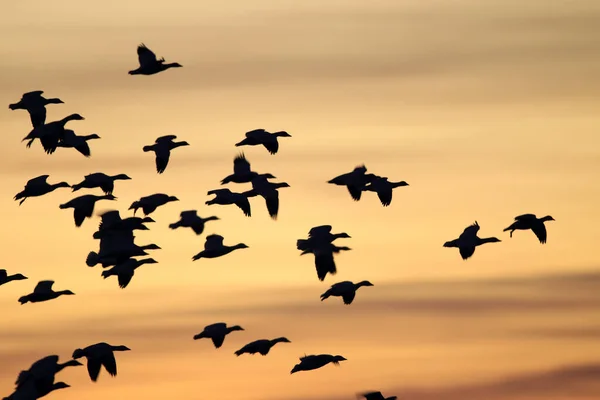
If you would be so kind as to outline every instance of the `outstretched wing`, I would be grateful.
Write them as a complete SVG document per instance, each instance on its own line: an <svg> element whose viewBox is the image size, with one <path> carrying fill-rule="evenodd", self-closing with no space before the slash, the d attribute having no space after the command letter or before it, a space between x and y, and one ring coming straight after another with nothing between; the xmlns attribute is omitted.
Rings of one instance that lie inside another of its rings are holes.
<svg viewBox="0 0 600 400"><path fill-rule="evenodd" d="M121 221L122 220L120 216L120 214L118 210L111 210L101 214L101 221L99 225L99 230L108 229L109 229L115 224Z"/></svg>
<svg viewBox="0 0 600 400"><path fill-rule="evenodd" d="M42 185L47 183L47 178L50 176L48 175L42 175L31 179L27 181L26 186L26 187Z"/></svg>
<svg viewBox="0 0 600 400"><path fill-rule="evenodd" d="M225 335L215 335L211 338L215 348L220 348L222 345L225 339Z"/></svg>
<svg viewBox="0 0 600 400"><path fill-rule="evenodd" d="M332 227L331 225L324 225L320 226L314 227L310 229L308 234L310 239L311 238L316 236L325 235L331 233Z"/></svg>
<svg viewBox="0 0 600 400"><path fill-rule="evenodd" d="M52 291L52 287L54 283L54 281L50 280L44 280L46 281L42 281L38 282L38 283L34 289L34 293L41 292L47 292Z"/></svg>
<svg viewBox="0 0 600 400"><path fill-rule="evenodd" d="M268 137L270 138L265 138L262 143L269 153L273 155L277 153L279 148L279 144L277 138L275 137Z"/></svg>
<svg viewBox="0 0 600 400"><path fill-rule="evenodd" d="M463 260L467 260L469 258L474 254L475 250L476 247L472 246L470 247L461 247L459 248L459 252Z"/></svg>
<svg viewBox="0 0 600 400"><path fill-rule="evenodd" d="M248 138L254 139L259 141L263 138L266 133L267 132L263 129L257 129L250 131L246 132L245 136Z"/></svg>
<svg viewBox="0 0 600 400"><path fill-rule="evenodd" d="M367 400L385 400L381 392L368 392L370 393L366 393L362 394L362 398L363 397Z"/></svg>
<svg viewBox="0 0 600 400"><path fill-rule="evenodd" d="M546 243L547 237L547 232L544 223L540 222L532 224L532 225L531 229L536 236L539 240L541 244L542 244Z"/></svg>
<svg viewBox="0 0 600 400"><path fill-rule="evenodd" d="M156 144L163 142L170 142L176 139L178 137L175 135L163 135L165 136L158 137L155 141Z"/></svg>
<svg viewBox="0 0 600 400"><path fill-rule="evenodd" d="M476 220L475 223L471 225L464 229L463 233L460 235L461 237L472 236L476 236L480 228Z"/></svg>
<svg viewBox="0 0 600 400"><path fill-rule="evenodd" d="M44 125L46 121L46 110L45 106L40 106L38 107L33 107L28 109L29 114L33 129Z"/></svg>
<svg viewBox="0 0 600 400"><path fill-rule="evenodd" d="M224 238L219 235L214 234L207 236L204 248L207 251L211 251L219 249L223 246L223 242Z"/></svg>
<svg viewBox="0 0 600 400"><path fill-rule="evenodd" d="M537 220L537 218L535 214L525 214L517 216L515 218L516 221L524 221L524 222L533 220Z"/></svg>
<svg viewBox="0 0 600 400"><path fill-rule="evenodd" d="M29 98L33 99L34 98L39 98L45 92L41 90L35 90L37 91L33 91L25 93L22 96L22 100L29 100Z"/></svg>
<svg viewBox="0 0 600 400"><path fill-rule="evenodd" d="M244 153L240 153L239 155L234 158L234 165L233 170L235 175L245 175L250 173L251 171L251 167L249 162L245 157Z"/></svg>
<svg viewBox="0 0 600 400"><path fill-rule="evenodd" d="M138 46L137 51L140 67L146 67L154 64L157 63L157 58L154 52L147 48L143 43Z"/></svg>

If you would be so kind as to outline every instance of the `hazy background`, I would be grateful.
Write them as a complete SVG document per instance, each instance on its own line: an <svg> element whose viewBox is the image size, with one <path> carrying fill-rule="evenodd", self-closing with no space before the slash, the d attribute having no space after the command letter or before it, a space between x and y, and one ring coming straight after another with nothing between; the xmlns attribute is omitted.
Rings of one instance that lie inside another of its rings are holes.
<svg viewBox="0 0 600 400"><path fill-rule="evenodd" d="M70 0L49 2L32 0L0 4L0 124L2 268L31 278L0 287L0 393L8 396L18 372L48 353L68 359L74 349L101 341L129 346L134 351L117 354L119 377L112 379L103 371L97 384L89 381L85 367L69 368L58 376L73 387L51 394L51 398L98 400L107 398L297 400L353 399L360 390L379 390L402 399L501 400L596 400L600 394L600 280L598 246L600 149L598 108L600 91L600 2L521 1L305 0L123 2L111 0L92 5ZM162 192L182 199L157 210L150 231L137 234L139 244L156 243L163 248L151 254L160 264L142 266L126 290L84 263L87 252L99 248L92 236L100 219L96 217L77 229L70 212L57 207L75 196L66 188L19 205L11 199L31 177L50 173L49 181L76 183L90 172L126 173L134 180L116 182L117 202L98 202L97 212L117 207L123 213L139 197ZM245 218L237 207L205 206L206 194L231 172L236 142L252 129L287 130L293 137L280 140L280 153L271 157L262 146L244 150L254 169L272 173L292 186L281 190L279 221L271 222L262 199L252 200L253 218ZM66 104L48 106L49 122L77 111L87 119L68 123L79 134L99 133L89 160L70 148L47 156L37 141L29 150L20 141L31 129L27 113L6 108L30 90L44 90L46 97L60 97ZM311 257L299 257L294 241L322 223L353 236L342 243L354 249L338 257L339 274L318 282ZM406 180L411 186L395 190L392 206L384 209L372 192L355 204L345 189L324 182L361 164L393 181ZM201 216L217 215L223 220L209 223L206 232L223 234L226 244L244 242L251 247L219 259L191 261L205 241L188 230L169 231L168 225L185 209L198 209ZM466 263L455 250L441 247L477 219L481 236L499 236L504 242L484 246ZM192 145L175 151L165 174L156 175L153 156L140 149L164 134L175 134ZM147 77L126 74L137 67L136 46L141 42L182 68ZM551 215L548 244L542 247L531 232L502 233L516 214ZM55 279L55 289L71 289L78 295L21 307L16 300L43 279ZM346 308L337 297L321 303L318 296L336 281L370 279L376 286L360 289L354 304ZM340 366L292 375L288 372L304 354L339 353L349 359ZM219 351L207 340L191 340L205 325L219 321L242 325L247 331L231 333ZM232 355L250 340L287 336L293 343L277 345L267 357Z"/></svg>

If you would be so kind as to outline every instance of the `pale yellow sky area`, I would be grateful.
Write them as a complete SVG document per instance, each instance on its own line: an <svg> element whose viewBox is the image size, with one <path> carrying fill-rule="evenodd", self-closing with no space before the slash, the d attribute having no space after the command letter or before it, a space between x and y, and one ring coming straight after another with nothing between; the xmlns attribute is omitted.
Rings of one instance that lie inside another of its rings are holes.
<svg viewBox="0 0 600 400"><path fill-rule="evenodd" d="M375 390L407 400L451 399L472 400L588 400L600 396L599 257L597 251L600 193L600 122L598 115L600 88L600 2L589 0L573 2L356 0L304 1L171 1L162 3L105 1L96 5L68 0L49 2L31 0L0 5L0 105L1 196L3 268L31 279L0 286L0 395L10 395L17 373L42 356L55 353L67 359L75 348L102 341L129 346L133 351L117 354L119 377L111 379L104 371L94 385L83 368L69 368L58 376L73 387L50 394L48 398L99 400L107 398L297 400L354 399L358 391ZM160 263L142 266L126 290L85 265L85 256L99 245L92 237L100 218L96 217L75 228L72 213L57 206L76 196L65 188L18 205L12 198L31 177L49 173L49 181L76 183L90 172L127 173L133 180L116 182L116 202L98 202L97 211L119 208L123 216L132 201L159 191L182 199L157 210L150 231L136 234L138 244L156 243L163 248L151 254ZM48 156L37 142L29 150L21 140L32 129L26 112L6 108L30 90L44 90L47 97L60 97L66 104L48 106L49 122L76 112L87 118L67 125L79 134L98 133L102 139L90 142L92 157L88 159L69 148ZM206 192L232 171L233 157L243 149L255 170L271 173L292 186L281 190L279 220L270 220L263 199L252 199L252 218L229 206L205 206ZM353 249L337 257L338 273L319 283L310 256L300 257L294 242L322 223L353 236L338 242ZM392 205L385 209L371 192L355 204L345 189L325 182L363 162L371 172L411 184L395 190ZM218 215L222 220L208 223L206 232L224 235L226 244L245 243L250 247L215 260L190 261L205 242L188 230L171 231L167 226L187 209L198 209L200 216ZM482 237L498 236L503 242L479 247L473 258L463 262L456 250L441 247L477 219ZM551 214L557 221L548 223L548 244L541 246L531 232L516 232L512 240L501 230L522 213ZM126 72L137 67L136 46L141 42L182 68L151 76L129 76ZM142 152L142 146L167 133L192 144L174 151L165 174L157 176L152 155ZM272 156L263 148L234 148L246 131L257 128L288 131L293 137L281 139L279 154ZM55 279L57 289L72 289L77 296L21 306L16 301L40 280ZM349 308L336 298L321 303L318 296L336 281L369 279L376 286L361 289ZM304 354L339 353L349 359L340 366L292 375L288 372ZM218 351L207 341L191 340L206 325L219 321L241 325L247 330L230 334ZM234 357L233 352L251 340L287 336L293 343L277 345L267 357Z"/></svg>

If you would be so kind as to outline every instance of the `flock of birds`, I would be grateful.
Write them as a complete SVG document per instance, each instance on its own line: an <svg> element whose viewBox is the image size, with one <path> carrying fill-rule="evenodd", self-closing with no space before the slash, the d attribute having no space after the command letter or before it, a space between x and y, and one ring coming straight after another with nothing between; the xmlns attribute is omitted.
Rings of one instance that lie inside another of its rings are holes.
<svg viewBox="0 0 600 400"><path fill-rule="evenodd" d="M116 276L120 288L127 288L139 266L158 262L151 258L137 258L149 255L146 251L160 249L156 244L138 245L134 243L134 230L149 230L146 224L155 222L149 215L163 205L178 201L178 197L157 193L139 199L130 205L134 216L122 218L118 210L112 210L102 214L98 230L92 236L100 241L98 252L90 251L85 262L90 268L99 264L103 267L102 278ZM74 350L71 360L60 364L57 354L44 357L19 373L14 392L3 400L34 400L45 396L55 390L69 387L67 383L55 381L55 375L66 367L84 365L77 360L85 358L90 379L96 383L102 366L112 377L117 375L115 352L131 350L126 346L101 342ZM46 105L64 103L60 99L43 97L43 90L24 93L19 102L9 105L10 110L25 110L29 113L33 129L24 139L29 148L37 138L48 155L60 148L73 148L85 156L90 158L89 140L100 139L98 135L79 135L65 126L68 122L84 119L80 114L72 114L58 121L46 122ZM206 205L236 205L247 218L251 216L250 198L258 196L264 198L269 215L276 221L279 208L279 189L289 187L285 182L274 183L269 179L277 179L272 174L255 172L244 154L240 153L233 161L233 173L221 180L221 184L251 184L252 190L236 192L223 188L207 191L214 196ZM117 200L113 193L116 180L131 180L125 173L112 176L99 172L86 175L81 182L73 185L64 182L48 183L49 175L42 175L29 180L22 191L13 198L21 205L29 198L43 196L57 189L70 187L73 192L85 189L100 189L103 195L85 194L60 205L59 209L73 209L74 225L79 228L87 219L92 217L96 202L103 200ZM322 225L310 229L307 238L297 240L296 246L301 255L313 254L318 279L323 282L328 274L335 275L337 271L334 255L351 248L334 244L334 240L351 237L346 232L332 233L332 225ZM361 165L346 173L329 180L329 184L345 186L354 201L360 201L363 192L375 192L384 207L391 205L394 188L409 186L405 181L391 182L388 178L367 172L367 167ZM501 242L497 237L479 238L480 225L476 222L464 229L458 238L444 243L444 247L457 248L464 261L473 256L476 248L487 243ZM165 173L173 149L190 145L185 141L176 141L176 135L158 137L154 144L143 147L142 151L154 153L157 174ZM278 138L291 137L286 131L271 133L261 128L247 132L235 146L263 146L272 155L277 154L279 147ZM167 63L142 44L137 49L139 67L128 73L132 75L152 75L181 65L177 63ZM222 257L236 250L249 247L245 244L225 245L223 235L211 234L206 236L203 250L193 256L192 260ZM510 231L510 237L517 230L532 230L542 244L546 242L545 222L555 220L550 216L539 218L532 214L525 214L516 217L514 222L503 231ZM38 282L32 292L19 298L19 304L44 302L66 295L75 295L71 290L54 290L54 281L44 280ZM358 288L374 285L366 280L357 283L346 281L335 283L321 295L321 301L334 297L340 297L345 305L353 304ZM196 210L181 211L179 220L169 225L170 229L189 228L197 235L203 234L207 222L219 220L217 216L201 217ZM302 356L290 374L318 369L330 363L336 365L347 359L341 355L318 354ZM219 322L207 326L192 339L210 339L216 348L221 348L228 333L245 330L239 325L232 326ZM247 344L235 352L235 356L258 353L265 357L277 343L291 343L285 336L272 339L260 339ZM3 268L0 272L0 285L29 278L21 274L9 275ZM361 394L366 400L395 400L396 396L385 398L379 391ZM138 209L142 210L144 217L135 216Z"/></svg>

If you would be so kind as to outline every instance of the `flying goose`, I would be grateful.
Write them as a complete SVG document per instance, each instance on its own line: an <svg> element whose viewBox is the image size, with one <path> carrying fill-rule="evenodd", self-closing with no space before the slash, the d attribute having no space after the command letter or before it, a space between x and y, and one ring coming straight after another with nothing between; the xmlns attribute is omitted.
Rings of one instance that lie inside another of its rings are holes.
<svg viewBox="0 0 600 400"><path fill-rule="evenodd" d="M44 125L46 120L46 105L51 104L63 104L64 102L58 98L51 98L47 99L42 96L44 92L40 90L24 93L20 101L9 105L10 110L24 110L28 111L33 128Z"/></svg>
<svg viewBox="0 0 600 400"><path fill-rule="evenodd" d="M251 170L251 166L249 162L246 158L243 152L234 158L233 167L233 174L229 175L222 180L220 184L235 183L248 183L259 174L256 172ZM264 174L263 176L272 179L276 177L271 174Z"/></svg>
<svg viewBox="0 0 600 400"><path fill-rule="evenodd" d="M379 392L370 392L359 395L367 400L397 400L397 396L385 397L381 394L383 393Z"/></svg>
<svg viewBox="0 0 600 400"><path fill-rule="evenodd" d="M210 338L213 343L215 348L220 348L225 340L226 335L234 331L242 331L244 330L241 326L237 325L228 327L226 323L220 322L206 326L203 331L197 334L192 338L195 340L206 338Z"/></svg>
<svg viewBox="0 0 600 400"><path fill-rule="evenodd" d="M183 66L178 63L166 63L164 58L157 59L157 57L153 51L152 51L142 43L137 48L137 52L138 56L139 66L137 69L129 71L129 75L152 75L161 72L170 68L181 67Z"/></svg>
<svg viewBox="0 0 600 400"><path fill-rule="evenodd" d="M90 378L93 382L97 381L101 368L103 365L110 376L117 376L117 366L114 351L130 351L130 349L123 345L114 346L104 342L102 342L83 348L84 349L79 348L74 351L72 357L74 359L78 359L83 357L87 357L87 367Z"/></svg>
<svg viewBox="0 0 600 400"><path fill-rule="evenodd" d="M493 243L502 241L495 237L485 238L479 238L477 234L480 228L476 220L475 223L465 228L462 234L457 239L444 243L443 247L454 248L458 248L461 256L463 260L466 260L474 254L476 247L486 243Z"/></svg>
<svg viewBox="0 0 600 400"><path fill-rule="evenodd" d="M237 244L233 246L224 245L223 243L224 237L216 234L207 235L204 246L204 250L193 256L192 260L195 261L201 258L215 258L223 256L228 254L237 249L241 249L248 248L247 244L241 243Z"/></svg>
<svg viewBox="0 0 600 400"><path fill-rule="evenodd" d="M109 235L121 235L125 234L133 238L133 230L150 230L144 223L152 223L156 221L149 217L129 217L122 219L118 210L111 210L105 212L100 215L102 221L99 223L98 230L93 235L93 239L101 239Z"/></svg>
<svg viewBox="0 0 600 400"><path fill-rule="evenodd" d="M271 340L267 339L263 339L254 341L247 344L233 354L239 356L246 353L252 355L258 353L265 357L268 354L272 347L279 343L291 343L291 341L284 337L279 337Z"/></svg>
<svg viewBox="0 0 600 400"><path fill-rule="evenodd" d="M79 183L72 186L72 192L77 191L83 188L91 189L96 188L100 188L104 193L108 195L113 193L114 189L114 182L117 180L132 180L129 176L125 174L109 175L99 172L93 173L84 176L84 180Z"/></svg>
<svg viewBox="0 0 600 400"><path fill-rule="evenodd" d="M22 305L28 302L33 303L43 302L50 300L55 299L62 295L72 295L76 294L69 290L54 291L52 287L55 281L49 280L45 280L43 281L39 281L35 287L32 293L21 297L18 300Z"/></svg>
<svg viewBox="0 0 600 400"><path fill-rule="evenodd" d="M308 371L317 369L322 367L332 362L335 365L339 365L339 362L347 360L343 356L337 355L321 354L319 355L311 355L300 357L300 363L296 364L292 370L291 369L291 374L302 371Z"/></svg>
<svg viewBox="0 0 600 400"><path fill-rule="evenodd" d="M340 175L328 181L327 183L346 187L353 200L358 201L361 199L361 195L366 185L372 182L377 176L371 173L366 174L367 168L364 164L354 168L351 172Z"/></svg>
<svg viewBox="0 0 600 400"><path fill-rule="evenodd" d="M6 269L0 269L0 286L13 281L24 280L28 279L29 278L19 273L11 275L8 275Z"/></svg>
<svg viewBox="0 0 600 400"><path fill-rule="evenodd" d="M134 209L134 216L139 208L141 208L145 216L146 216L152 213L159 207L165 205L170 202L179 201L177 197L161 193L158 193L140 198L138 201L134 201L129 208L129 210Z"/></svg>
<svg viewBox="0 0 600 400"><path fill-rule="evenodd" d="M266 148L269 153L273 155L277 153L279 148L278 137L292 137L288 132L282 131L271 133L263 129L256 129L245 133L245 139L235 144L236 147L248 145L249 146L262 145Z"/></svg>
<svg viewBox="0 0 600 400"><path fill-rule="evenodd" d="M315 245L312 249L303 251L301 255L312 253L315 257L315 266L318 278L318 279L323 282L328 273L334 276L337 272L337 267L334 259L334 255L342 251L348 251L352 249L346 246L337 246L331 243L325 242Z"/></svg>
<svg viewBox="0 0 600 400"><path fill-rule="evenodd" d="M52 154L56 149L60 140L64 137L65 129L65 125L69 122L75 120L82 120L86 119L79 114L72 114L62 119L35 127L22 141L29 140L25 147L29 148L35 139L39 139L44 149L47 154Z"/></svg>
<svg viewBox="0 0 600 400"><path fill-rule="evenodd" d="M250 204L248 200L248 194L250 191L242 193L231 192L230 190L225 188L226 189L217 189L208 191L206 195L215 195L216 197L210 200L205 202L206 205L218 204L219 205L230 205L234 204L242 210L245 216L250 217L251 215L251 209Z"/></svg>
<svg viewBox="0 0 600 400"><path fill-rule="evenodd" d="M147 145L143 147L143 152L151 152L151 151L155 153L155 159L156 169L158 174L162 174L166 169L169 162L170 154L173 149L184 146L189 146L189 143L185 141L175 142L173 141L178 137L174 135L165 135L167 136L162 136L156 139L154 145Z"/></svg>
<svg viewBox="0 0 600 400"><path fill-rule="evenodd" d="M64 363L59 363L59 355L49 355L34 362L28 370L21 370L15 383L17 390L27 385L32 383L37 386L51 386L54 382L56 374L65 368L71 366L81 366L83 364L76 360L70 360Z"/></svg>
<svg viewBox="0 0 600 400"><path fill-rule="evenodd" d="M265 200L269 215L274 220L276 220L278 216L279 204L279 197L277 189L281 188L290 187L290 186L287 182L274 183L267 181L268 177L264 175L258 175L251 180L253 190L247 191L247 197L262 196Z"/></svg>
<svg viewBox="0 0 600 400"><path fill-rule="evenodd" d="M332 296L336 297L342 297L344 304L348 305L352 304L356 294L356 292L360 287L367 286L375 286L370 282L365 280L355 284L350 281L344 281L333 284L330 288L320 296L322 301Z"/></svg>
<svg viewBox="0 0 600 400"><path fill-rule="evenodd" d="M386 207L390 205L392 200L393 190L395 188L405 186L409 186L409 184L404 181L396 182L390 182L387 177L375 176L368 185L364 186L363 191L367 191L376 192L379 199L382 205Z"/></svg>
<svg viewBox="0 0 600 400"><path fill-rule="evenodd" d="M14 200L20 200L19 205L21 205L27 198L32 197L38 197L44 195L53 191L58 188L65 187L71 187L67 182L60 182L55 184L51 184L47 183L47 179L50 175L42 175L37 177L30 179L26 184L23 191L20 192L15 195Z"/></svg>
<svg viewBox="0 0 600 400"><path fill-rule="evenodd" d="M512 239L513 232L516 230L531 230L537 237L541 244L545 244L547 239L547 233L544 222L549 221L556 221L552 216L548 215L541 218L537 218L535 214L523 214L515 217L515 222L508 227L502 231L510 231L510 236Z"/></svg>
<svg viewBox="0 0 600 400"><path fill-rule="evenodd" d="M15 390L12 394L7 397L4 397L3 400L35 400L44 397L53 391L71 387L64 382L57 382L50 384L46 381L38 384L28 383L24 385L20 388Z"/></svg>
<svg viewBox="0 0 600 400"><path fill-rule="evenodd" d="M134 238L127 235L117 234L115 235L110 235L101 239L99 252L90 252L86 259L86 265L90 267L100 264L105 268L122 263L133 257L144 256L148 255L147 250L156 250L161 249L158 245L154 244L139 246L134 243Z"/></svg>
<svg viewBox="0 0 600 400"><path fill-rule="evenodd" d="M142 265L147 264L153 264L158 262L152 258L148 258L139 260L130 258L125 261L117 264L109 270L104 270L101 275L105 279L111 276L117 276L118 278L119 287L123 289L127 287L134 275L136 269Z"/></svg>
<svg viewBox="0 0 600 400"><path fill-rule="evenodd" d="M111 194L101 196L91 195L85 195L77 197L73 199L66 203L60 205L59 208L63 209L74 208L74 219L76 227L80 227L83 223L86 218L92 217L95 205L96 202L102 200L116 200L116 197Z"/></svg>
<svg viewBox="0 0 600 400"><path fill-rule="evenodd" d="M100 139L100 136L96 134L84 135L76 135L73 130L65 129L63 135L62 139L57 145L57 147L68 148L75 148L79 152L86 157L91 157L91 151L87 141L94 139Z"/></svg>
<svg viewBox="0 0 600 400"><path fill-rule="evenodd" d="M342 238L351 238L351 236L345 232L338 233L334 234L331 233L332 227L331 225L322 225L311 228L308 234L308 239L297 239L297 250L312 252L312 247L320 243L331 243L337 239Z"/></svg>
<svg viewBox="0 0 600 400"><path fill-rule="evenodd" d="M205 223L211 221L219 220L218 216L212 216L205 218L199 217L196 210L188 210L180 212L180 219L176 222L169 225L169 229L176 229L181 227L190 228L197 234L195 235L201 235L203 232L205 227Z"/></svg>

